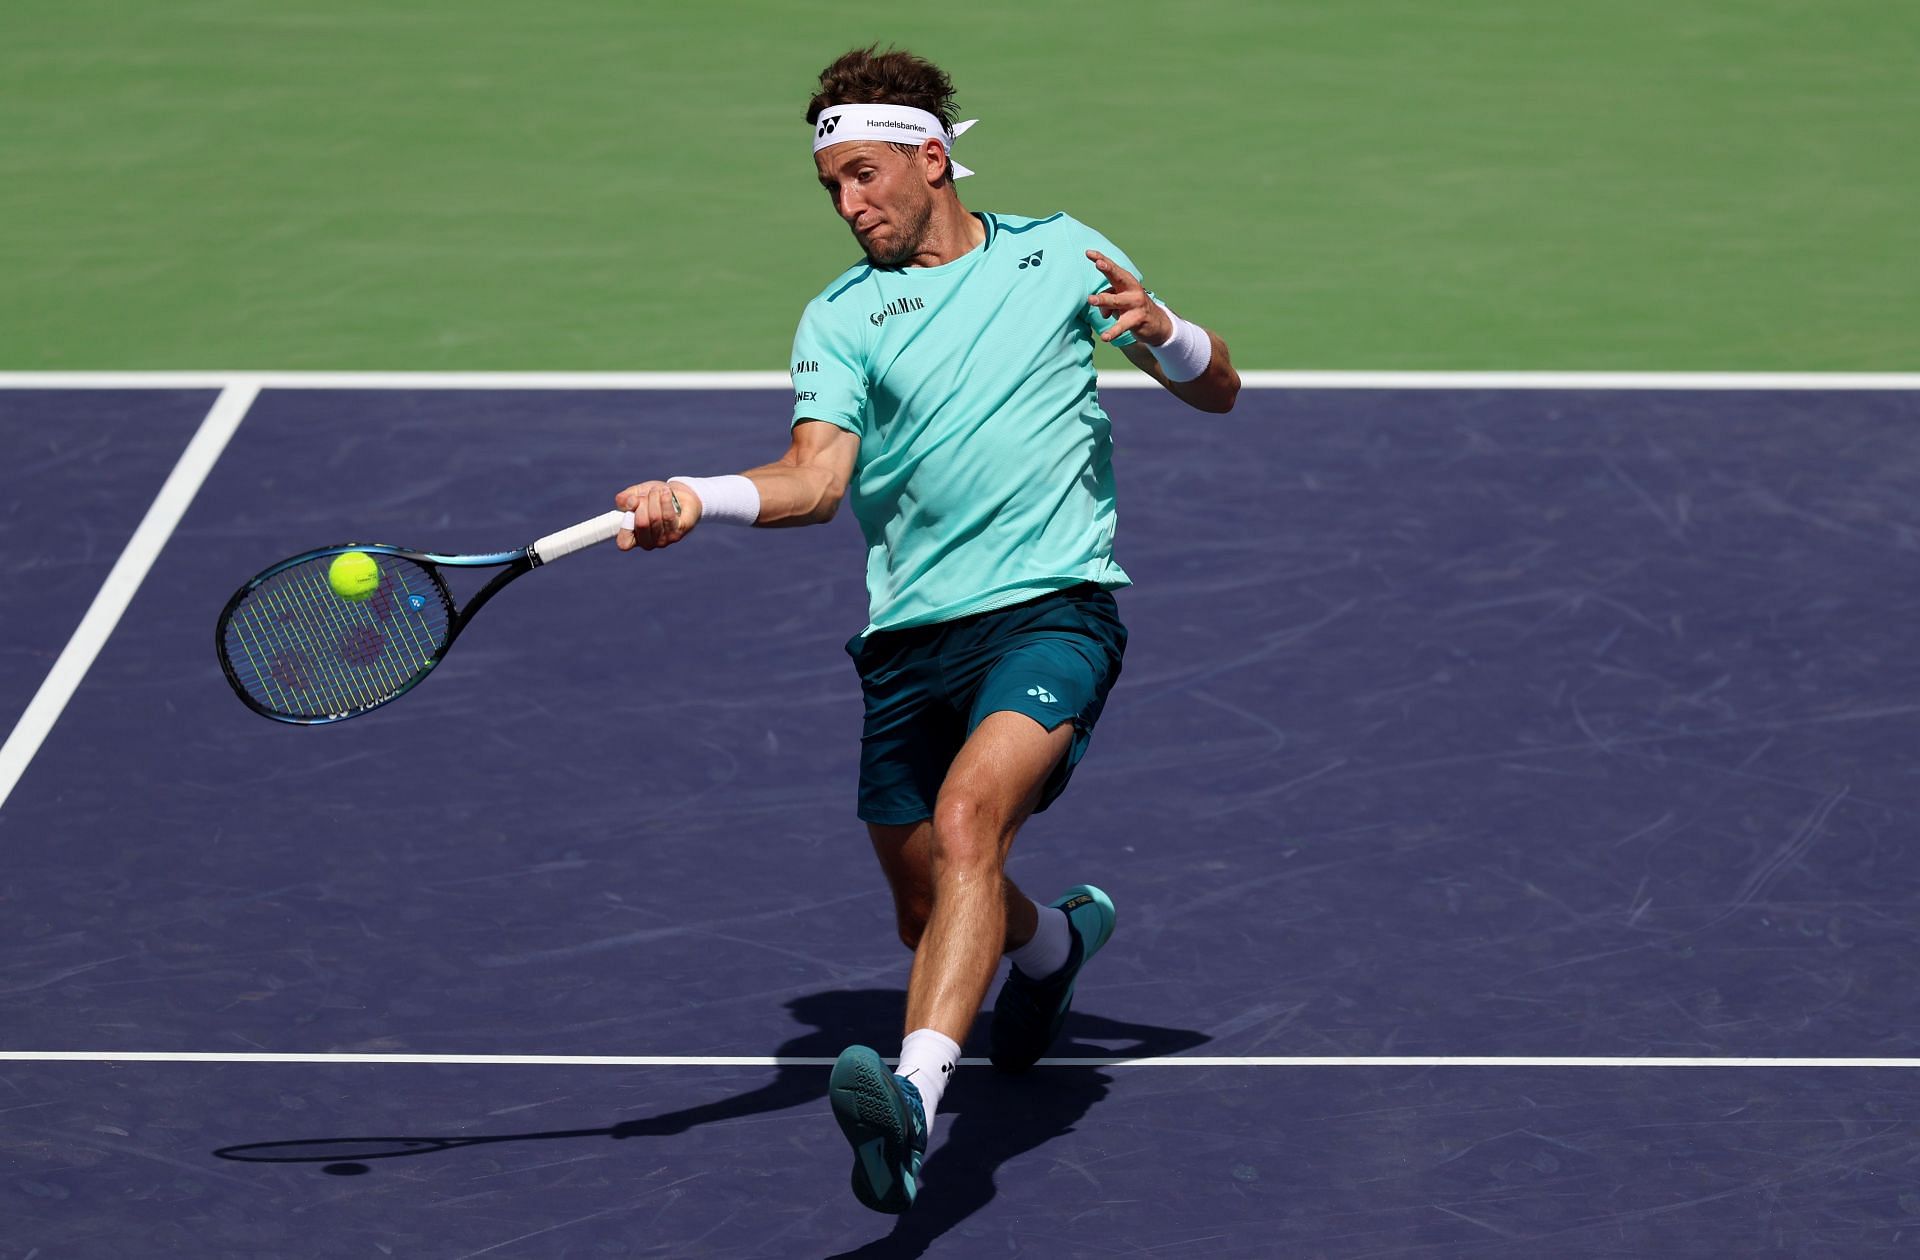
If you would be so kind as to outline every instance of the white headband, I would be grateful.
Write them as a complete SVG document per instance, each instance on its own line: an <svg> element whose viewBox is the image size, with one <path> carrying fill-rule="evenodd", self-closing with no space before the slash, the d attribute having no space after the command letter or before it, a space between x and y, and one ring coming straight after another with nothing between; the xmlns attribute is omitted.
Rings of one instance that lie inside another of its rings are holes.
<svg viewBox="0 0 1920 1260"><path fill-rule="evenodd" d="M856 141L919 144L929 139L940 140L946 150L955 179L973 175L973 171L952 159L953 140L972 127L977 120L960 121L949 133L934 114L913 107L881 104L855 104L830 107L818 115L812 147L814 153L832 145Z"/></svg>

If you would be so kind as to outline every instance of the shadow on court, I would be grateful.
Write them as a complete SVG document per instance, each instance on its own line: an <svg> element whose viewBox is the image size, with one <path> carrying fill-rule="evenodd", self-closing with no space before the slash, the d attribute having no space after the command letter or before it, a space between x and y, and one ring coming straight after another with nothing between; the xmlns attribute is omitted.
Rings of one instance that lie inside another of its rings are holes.
<svg viewBox="0 0 1920 1260"><path fill-rule="evenodd" d="M936 1124L935 1148L923 1171L928 1189L919 1204L888 1235L845 1255L864 1257L917 1257L935 1240L995 1198L995 1174L1001 1165L1070 1131L1107 1092L1112 1079L1100 1069L1041 1067L1019 1078L988 1071L969 1072L953 1090ZM425 1156L504 1144L589 1139L665 1138L702 1126L819 1103L821 1124L833 1125L825 1105L828 1070L821 1066L786 1066L763 1086L728 1098L601 1127L470 1136L347 1136L263 1141L223 1147L211 1152L220 1159L248 1163L312 1163L331 1176L367 1175L375 1161ZM788 1040L773 1053L780 1058L831 1058L853 1042L890 1049L897 1040L905 993L889 989L820 992L793 1000L786 1009L810 1030ZM1124 1022L1075 1010L1054 1053L1062 1057L1139 1057L1175 1054L1204 1044L1209 1038L1195 1031Z"/></svg>

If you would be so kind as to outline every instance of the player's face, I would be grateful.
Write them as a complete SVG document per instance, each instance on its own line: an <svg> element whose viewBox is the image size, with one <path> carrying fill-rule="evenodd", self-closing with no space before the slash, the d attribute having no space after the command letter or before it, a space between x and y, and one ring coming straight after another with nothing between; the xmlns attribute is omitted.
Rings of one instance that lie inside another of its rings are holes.
<svg viewBox="0 0 1920 1260"><path fill-rule="evenodd" d="M903 154L889 145L878 141L862 141L828 147L815 155L818 180L831 197L836 211L848 225L870 260L880 266L900 266L920 252L933 212L933 195L926 177L926 163L917 155Z"/></svg>

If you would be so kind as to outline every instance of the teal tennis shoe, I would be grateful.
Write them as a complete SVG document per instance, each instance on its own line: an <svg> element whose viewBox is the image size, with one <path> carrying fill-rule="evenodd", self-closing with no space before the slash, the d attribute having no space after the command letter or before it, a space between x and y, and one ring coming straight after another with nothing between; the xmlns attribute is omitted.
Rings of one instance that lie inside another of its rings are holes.
<svg viewBox="0 0 1920 1260"><path fill-rule="evenodd" d="M1116 918L1112 900L1099 888L1082 884L1066 891L1050 905L1067 913L1070 933L1069 957L1061 970L1039 981L1012 967L995 1001L991 1030L990 1058L995 1067L1014 1074L1028 1070L1042 1057L1057 1038L1069 1010L1080 970L1111 938Z"/></svg>
<svg viewBox="0 0 1920 1260"><path fill-rule="evenodd" d="M917 1086L893 1073L875 1050L855 1044L842 1051L831 1071L829 1094L833 1114L855 1154L851 1180L854 1194L863 1205L878 1212L899 1214L911 1207L918 1192L921 1166L927 1143L925 1111Z"/></svg>

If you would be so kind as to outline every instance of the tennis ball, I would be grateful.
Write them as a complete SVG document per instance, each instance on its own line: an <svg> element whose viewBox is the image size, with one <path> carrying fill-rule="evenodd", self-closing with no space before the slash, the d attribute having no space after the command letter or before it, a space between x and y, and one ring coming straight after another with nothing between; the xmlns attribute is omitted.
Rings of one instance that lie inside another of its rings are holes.
<svg viewBox="0 0 1920 1260"><path fill-rule="evenodd" d="M342 598L357 602L364 601L372 596L380 584L381 574L377 563L365 553L354 551L340 554L333 559L328 570L329 585L334 593Z"/></svg>

